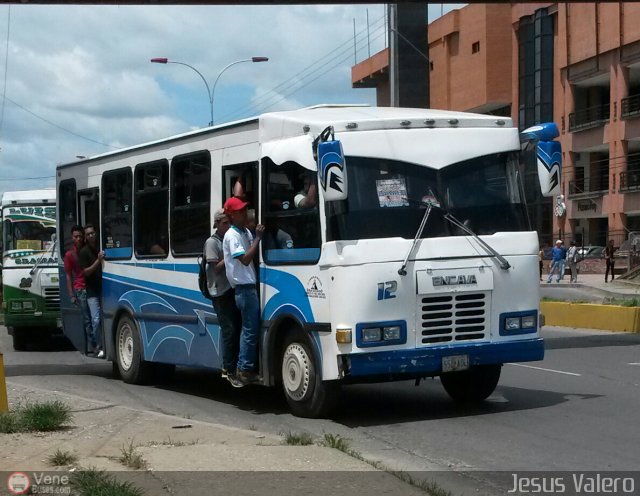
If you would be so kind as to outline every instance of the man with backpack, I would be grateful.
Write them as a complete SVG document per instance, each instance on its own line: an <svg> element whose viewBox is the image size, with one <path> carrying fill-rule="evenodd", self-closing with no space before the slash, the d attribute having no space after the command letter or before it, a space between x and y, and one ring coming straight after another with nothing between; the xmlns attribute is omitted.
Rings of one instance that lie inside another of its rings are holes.
<svg viewBox="0 0 640 496"><path fill-rule="evenodd" d="M224 236L231 224L229 218L222 208L214 213L214 233L204 244L204 258L206 262L206 272L207 286L219 322L223 346L223 362L222 377L227 378L234 386L239 387L234 384L238 359L241 323L241 316L235 302L235 292L227 279L223 251L223 242Z"/></svg>

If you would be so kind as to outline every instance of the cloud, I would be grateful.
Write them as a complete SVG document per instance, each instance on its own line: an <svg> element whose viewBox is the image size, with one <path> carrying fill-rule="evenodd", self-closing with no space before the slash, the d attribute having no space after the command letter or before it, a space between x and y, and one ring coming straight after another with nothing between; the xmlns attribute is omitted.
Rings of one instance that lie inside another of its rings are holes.
<svg viewBox="0 0 640 496"><path fill-rule="evenodd" d="M56 164L72 161L78 155L88 156L177 134L205 125L209 119L209 104L202 78L187 66L150 64L151 57L164 57L189 64L200 72L210 86L229 63L255 56L269 56L269 63L241 63L229 68L219 78L215 94L216 122L249 117L260 111L287 110L315 104L336 102L375 103L375 90L351 89L350 66L385 47L384 5L287 5L273 6L121 5L18 5L0 5L0 46L8 48L6 68L0 47L0 73L7 83L1 90L6 95L0 121L0 180L0 193L24 185L33 188L50 185ZM46 179L19 182L16 178L41 176ZM358 37L354 54L354 18ZM369 16L369 35L367 39L367 8Z"/></svg>

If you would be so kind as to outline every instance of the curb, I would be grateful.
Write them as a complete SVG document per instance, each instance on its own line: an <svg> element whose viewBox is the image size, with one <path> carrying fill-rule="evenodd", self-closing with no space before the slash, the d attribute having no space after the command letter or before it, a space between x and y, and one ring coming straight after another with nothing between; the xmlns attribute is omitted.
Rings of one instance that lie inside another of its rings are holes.
<svg viewBox="0 0 640 496"><path fill-rule="evenodd" d="M539 307L545 318L545 325L606 330L636 333L640 333L640 307L626 307L611 305L581 303L542 301Z"/></svg>

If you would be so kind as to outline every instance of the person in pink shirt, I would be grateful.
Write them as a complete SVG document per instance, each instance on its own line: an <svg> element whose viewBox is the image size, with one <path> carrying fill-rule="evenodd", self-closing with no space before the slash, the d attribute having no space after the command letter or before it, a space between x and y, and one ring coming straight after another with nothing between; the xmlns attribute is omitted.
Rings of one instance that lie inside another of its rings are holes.
<svg viewBox="0 0 640 496"><path fill-rule="evenodd" d="M87 302L86 281L85 283L84 271L79 262L79 253L84 245L84 229L78 225L74 225L71 229L71 233L73 241L73 246L65 253L64 260L64 267L66 275L67 289L71 302L80 308L82 314L85 333L89 340L88 352L94 353L99 343L91 342L93 336L90 310Z"/></svg>

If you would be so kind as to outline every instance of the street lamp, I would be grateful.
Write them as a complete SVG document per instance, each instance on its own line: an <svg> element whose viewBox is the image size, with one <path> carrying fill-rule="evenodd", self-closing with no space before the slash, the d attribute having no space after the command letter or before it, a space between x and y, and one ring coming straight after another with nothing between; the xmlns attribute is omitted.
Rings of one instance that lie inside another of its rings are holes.
<svg viewBox="0 0 640 496"><path fill-rule="evenodd" d="M270 59L267 57L256 56L248 59L237 60L229 64L220 71L214 82L212 89L211 90L204 76L194 67L185 63L177 61L172 61L167 58L153 58L149 61L153 63L168 64L177 64L185 66L193 70L198 74L205 84L210 105L210 121L209 125L212 126L214 122L214 109L213 111L214 94L217 83L221 75L232 66L240 63L249 62L266 62Z"/></svg>

